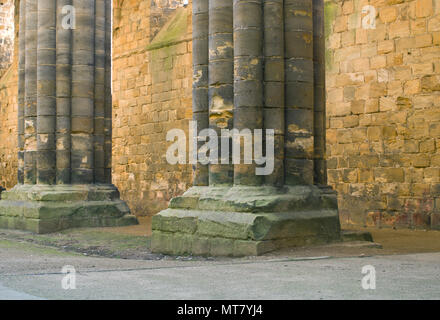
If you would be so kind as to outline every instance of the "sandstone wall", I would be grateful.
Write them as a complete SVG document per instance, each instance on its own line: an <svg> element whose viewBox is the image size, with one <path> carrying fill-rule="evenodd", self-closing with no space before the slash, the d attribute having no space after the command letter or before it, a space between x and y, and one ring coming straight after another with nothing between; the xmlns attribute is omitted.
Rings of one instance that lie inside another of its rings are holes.
<svg viewBox="0 0 440 320"><path fill-rule="evenodd" d="M13 59L14 39L14 0L4 0L0 2L0 78L6 71L11 64Z"/></svg>
<svg viewBox="0 0 440 320"><path fill-rule="evenodd" d="M16 43L14 51L14 28L17 32L19 29L14 27L14 23L18 23L18 9L15 13L16 19L14 22L14 1L2 1L3 5L0 5L0 41L2 44L0 46L0 186L6 188L11 188L16 184L17 174L16 176L17 168L17 105L18 85L17 58L18 48ZM5 67L2 71L3 66Z"/></svg>
<svg viewBox="0 0 440 320"><path fill-rule="evenodd" d="M440 0L345 0L347 1L326 1L327 61L327 127L328 173L329 181L339 193L341 221L349 224L413 227L440 227L440 40ZM362 25L362 20L368 13L367 5L371 5L376 12L376 29L367 29L372 25L366 20Z"/></svg>
<svg viewBox="0 0 440 320"><path fill-rule="evenodd" d="M191 181L191 166L168 165L165 158L166 151L170 143L165 140L167 131L174 128L181 128L187 131L188 121L192 117L191 96L192 79L191 36L191 6L185 8L176 1L153 1L151 8L150 1L125 1L115 10L114 31L113 104L113 181L121 192L122 198L127 201L133 213L140 215L151 215L167 207L168 201L173 197L187 190ZM166 19L152 23L151 9L156 17L162 10Z"/></svg>

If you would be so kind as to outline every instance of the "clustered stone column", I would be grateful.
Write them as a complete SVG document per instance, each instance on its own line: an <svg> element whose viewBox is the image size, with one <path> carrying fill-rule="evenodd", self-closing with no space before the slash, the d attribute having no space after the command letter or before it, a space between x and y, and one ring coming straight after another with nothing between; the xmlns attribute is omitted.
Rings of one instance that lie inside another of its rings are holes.
<svg viewBox="0 0 440 320"><path fill-rule="evenodd" d="M284 247L339 239L340 233L336 195L326 184L325 145L325 82L324 5L322 0L193 0L193 63L194 67L193 112L199 131L208 127L220 134L220 129L274 129L274 171L268 176L256 176L256 164L223 164L195 165L194 184L183 196L172 199L169 208L153 218L152 251L175 254L230 255L256 255Z"/></svg>
<svg viewBox="0 0 440 320"><path fill-rule="evenodd" d="M111 133L112 123L111 72L111 0L20 0L19 40L18 155L18 185L2 195L4 200L0 202L0 227L24 229L42 233L71 227L116 225L136 223L136 218L130 215L127 205L119 199L119 192L111 183Z"/></svg>

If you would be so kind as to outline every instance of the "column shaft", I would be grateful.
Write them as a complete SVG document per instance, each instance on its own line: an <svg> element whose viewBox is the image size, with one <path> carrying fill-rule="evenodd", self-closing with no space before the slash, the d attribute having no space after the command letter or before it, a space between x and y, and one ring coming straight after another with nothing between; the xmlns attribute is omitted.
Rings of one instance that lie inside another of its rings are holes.
<svg viewBox="0 0 440 320"><path fill-rule="evenodd" d="M36 170L37 135L37 45L38 9L38 0L26 0L26 4L25 15L26 15L25 30L26 52L25 53L25 97L24 124L25 128L24 143L24 183L29 184L35 184L37 175Z"/></svg>
<svg viewBox="0 0 440 320"><path fill-rule="evenodd" d="M313 98L314 94L313 79L313 23L312 0L284 0L285 30L285 49L286 109L285 172L285 184L292 185L302 184L307 185L313 184L313 164L314 152L313 129Z"/></svg>
<svg viewBox="0 0 440 320"><path fill-rule="evenodd" d="M95 70L94 99L95 103L94 120L94 179L95 183L105 183L105 155L104 151L105 135L105 81L106 49L105 45L106 39L106 5L105 0L95 0Z"/></svg>
<svg viewBox="0 0 440 320"><path fill-rule="evenodd" d="M76 20L77 24L72 33L72 101L71 128L72 132L71 137L71 182L74 184L89 184L94 182L94 139L93 135L94 131L94 95L95 73L94 60L95 52L95 1L91 0L73 0L73 6L76 11Z"/></svg>
<svg viewBox="0 0 440 320"><path fill-rule="evenodd" d="M208 81L208 71L209 55L208 48L209 44L208 40L209 24L209 0L193 0L192 8L193 12L192 18L193 28L193 105L193 119L197 124L197 128L198 132L209 127L209 107L208 90L209 86ZM203 165L197 162L194 166L193 175L193 185L198 186L205 186L209 185L209 178L208 165ZM197 151L203 142L197 143Z"/></svg>
<svg viewBox="0 0 440 320"><path fill-rule="evenodd" d="M57 0L57 14L56 57L56 90L57 94L56 117L56 166L57 170L56 179L57 184L70 184L71 180L71 103L72 55L72 30L63 25L63 8L68 5L72 5L72 0Z"/></svg>
<svg viewBox="0 0 440 320"><path fill-rule="evenodd" d="M246 130L239 139L241 140L240 157L242 163L234 165L234 184L239 185L261 185L263 180L263 176L257 176L255 170L256 166L253 157L252 151L255 146L253 143L253 129L263 129L263 107L264 103L263 92L263 11L262 0L235 0L233 8L234 32L234 128L240 130ZM252 154L246 156L251 159L251 163L245 163L245 152ZM249 143L252 147L246 150L244 143Z"/></svg>
<svg viewBox="0 0 440 320"><path fill-rule="evenodd" d="M315 152L314 167L314 180L315 184L327 185L326 151L326 122L325 79L325 46L324 23L324 0L313 0L314 34L313 40L314 48L314 148Z"/></svg>
<svg viewBox="0 0 440 320"><path fill-rule="evenodd" d="M37 56L37 161L37 184L54 184L56 176L56 151L55 142L56 112L56 0L38 1L38 33Z"/></svg>
<svg viewBox="0 0 440 320"><path fill-rule="evenodd" d="M231 129L233 124L233 38L233 0L209 0L209 120L210 128L214 129L220 138L221 129ZM209 185L232 185L233 181L233 164L209 164ZM219 137L218 143L220 147L221 140Z"/></svg>
<svg viewBox="0 0 440 320"><path fill-rule="evenodd" d="M26 77L25 73L26 40L26 0L22 0L20 3L19 14L19 65L18 70L19 74L18 95L18 129L17 127L18 135L18 183L23 185L24 181L24 168L25 126L25 77Z"/></svg>
<svg viewBox="0 0 440 320"><path fill-rule="evenodd" d="M273 129L275 133L274 150L274 170L272 174L265 177L265 184L280 186L284 184L284 145L285 123L285 90L284 49L284 24L279 22L284 20L283 7L283 0L266 0L264 3L264 54L265 58L264 75L264 129Z"/></svg>
<svg viewBox="0 0 440 320"><path fill-rule="evenodd" d="M105 183L112 183L112 81L112 23L111 25L112 17L112 1L105 1L105 96L104 119L104 165Z"/></svg>

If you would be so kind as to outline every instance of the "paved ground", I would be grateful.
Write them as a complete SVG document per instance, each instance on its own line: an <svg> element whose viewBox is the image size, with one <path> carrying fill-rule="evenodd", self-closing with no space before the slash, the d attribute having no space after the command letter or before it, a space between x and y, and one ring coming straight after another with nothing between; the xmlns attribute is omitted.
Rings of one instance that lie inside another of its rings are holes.
<svg viewBox="0 0 440 320"><path fill-rule="evenodd" d="M25 299L32 298L55 299L339 299L440 299L440 253L431 253L400 255L386 255L369 257L302 259L297 258L267 257L242 259L190 260L177 259L131 260L91 257L60 251L56 249L27 243L3 240L0 243L0 299ZM373 265L376 270L376 290L364 290L361 285L362 274L361 270L364 265ZM74 266L77 272L76 290L63 290L62 285L63 275L60 270L66 265Z"/></svg>
<svg viewBox="0 0 440 320"><path fill-rule="evenodd" d="M40 298L26 294L26 293L16 291L9 288L5 287L0 284L0 300L39 300Z"/></svg>

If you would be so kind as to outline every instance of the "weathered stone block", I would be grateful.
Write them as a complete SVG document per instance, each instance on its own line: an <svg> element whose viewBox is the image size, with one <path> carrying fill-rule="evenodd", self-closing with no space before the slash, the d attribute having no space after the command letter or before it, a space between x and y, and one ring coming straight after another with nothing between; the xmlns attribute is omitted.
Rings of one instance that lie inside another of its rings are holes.
<svg viewBox="0 0 440 320"><path fill-rule="evenodd" d="M258 255L283 247L310 243L334 241L339 239L339 224L336 195L329 189L323 189L313 186L300 186L276 188L272 187L240 187L194 187L188 190L182 197L197 198L199 202L197 206L198 210L190 209L186 207L178 208L176 201L173 208L165 210L153 217L153 224L152 251L173 254L221 255L226 256ZM179 203L185 204L183 200Z"/></svg>
<svg viewBox="0 0 440 320"><path fill-rule="evenodd" d="M55 186L31 185L18 185L3 195L3 199L0 203L0 217L1 225L8 228L27 230L37 233L48 233L70 228L85 227L124 226L138 223L136 218L130 214L130 210L124 201L120 200L117 190L113 185L59 185Z"/></svg>
<svg viewBox="0 0 440 320"><path fill-rule="evenodd" d="M422 89L424 92L439 91L440 91L440 76L436 75L428 75L423 77L422 76L421 83Z"/></svg>
<svg viewBox="0 0 440 320"><path fill-rule="evenodd" d="M432 15L433 11L433 7L432 4L433 4L432 0L416 0L415 3L415 16L418 18L426 17Z"/></svg>
<svg viewBox="0 0 440 320"><path fill-rule="evenodd" d="M379 10L379 16L381 20L385 23L389 23L395 21L395 20L397 16L397 9L394 7L384 7Z"/></svg>
<svg viewBox="0 0 440 320"><path fill-rule="evenodd" d="M409 36L410 34L409 21L396 21L398 22L394 22L389 25L389 38L392 39L398 37L402 37Z"/></svg>

